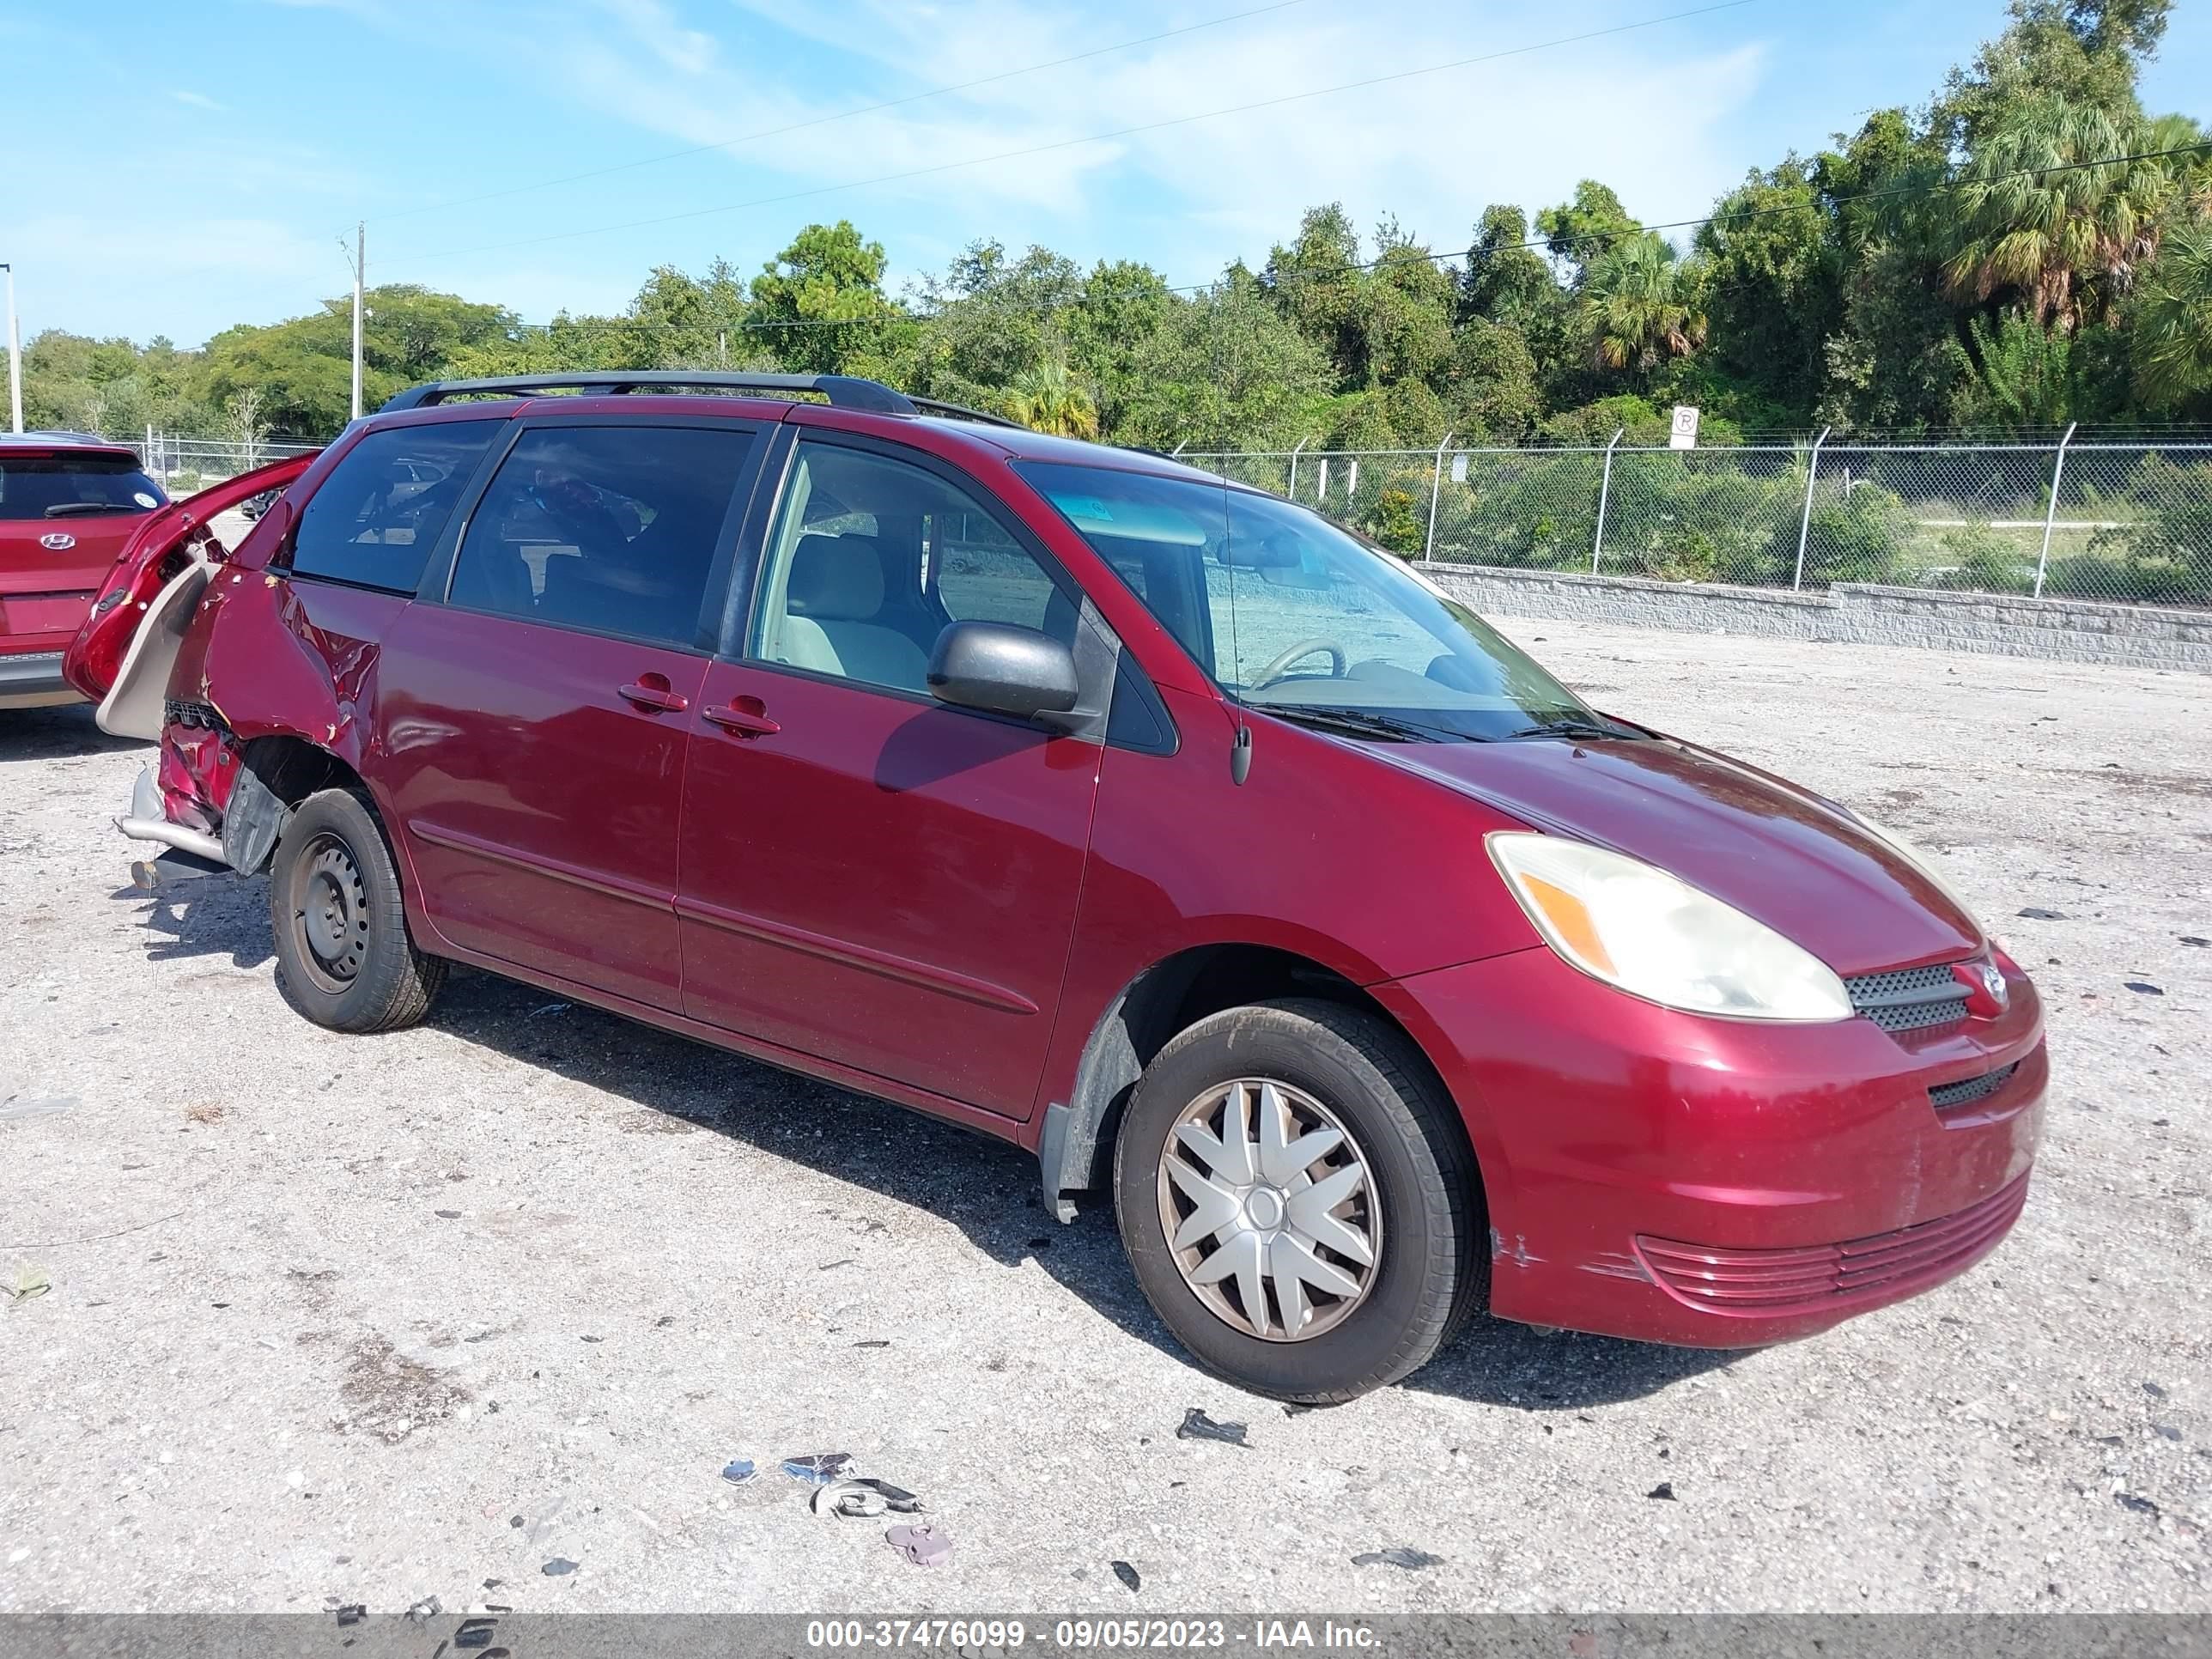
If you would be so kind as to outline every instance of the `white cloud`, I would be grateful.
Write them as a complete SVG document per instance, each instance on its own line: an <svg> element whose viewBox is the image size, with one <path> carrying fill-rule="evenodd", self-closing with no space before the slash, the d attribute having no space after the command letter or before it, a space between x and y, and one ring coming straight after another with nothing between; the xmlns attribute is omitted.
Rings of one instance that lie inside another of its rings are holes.
<svg viewBox="0 0 2212 1659"><path fill-rule="evenodd" d="M194 108L219 112L227 111L228 106L206 94L197 91L184 89L173 89L169 95L176 101Z"/></svg>
<svg viewBox="0 0 2212 1659"><path fill-rule="evenodd" d="M738 0L744 23L718 43L664 0L599 0L593 13L543 15L502 46L527 52L535 75L574 102L685 146L764 135L730 148L669 224L627 206L619 180L647 179L646 168L545 193L544 249L606 244L574 233L641 219L631 243L689 240L725 227L848 215L866 223L927 215L953 244L992 234L1016 246L1033 238L1104 253L1129 240L1103 218L1141 217L1182 279L1240 254L1255 259L1313 203L1340 198L1364 222L1388 210L1442 246L1462 237L1484 204L1498 199L1534 207L1565 198L1581 175L1603 177L1639 215L1665 220L1698 213L1742 171L1725 155L1720 129L1759 86L1764 56L1754 44L1701 52L1662 26L1415 76L1404 71L1608 27L1619 15L1571 3L1503 8L1472 33L1463 8L1438 0L1382 26L1371 16L1318 0L1024 76L1003 72L1194 21L1132 9L1114 14L995 0L957 8L866 0L832 8ZM477 245L477 238L427 225L406 236L419 253ZM911 94L984 76L1002 77L941 98Z"/></svg>

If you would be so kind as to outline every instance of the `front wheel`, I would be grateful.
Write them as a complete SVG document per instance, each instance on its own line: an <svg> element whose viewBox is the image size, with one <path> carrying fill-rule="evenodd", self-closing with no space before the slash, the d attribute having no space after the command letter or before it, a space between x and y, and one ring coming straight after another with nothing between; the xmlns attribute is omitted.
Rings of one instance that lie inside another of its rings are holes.
<svg viewBox="0 0 2212 1659"><path fill-rule="evenodd" d="M1142 1289L1164 1321L1206 1367L1258 1394L1311 1403L1340 1402L1401 1378L1426 1363L1480 1303L1482 1206L1472 1157L1451 1104L1402 1036L1374 1017L1329 1002L1297 999L1231 1009L1196 1024L1168 1043L1139 1080L1116 1143L1115 1180L1119 1227Z"/></svg>
<svg viewBox="0 0 2212 1659"><path fill-rule="evenodd" d="M272 860L270 889L271 923L280 988L291 1006L318 1024L344 1032L366 1033L397 1030L419 1021L445 975L446 963L416 949L408 931L398 874L379 822L364 797L352 790L327 789L307 798L286 823Z"/></svg>

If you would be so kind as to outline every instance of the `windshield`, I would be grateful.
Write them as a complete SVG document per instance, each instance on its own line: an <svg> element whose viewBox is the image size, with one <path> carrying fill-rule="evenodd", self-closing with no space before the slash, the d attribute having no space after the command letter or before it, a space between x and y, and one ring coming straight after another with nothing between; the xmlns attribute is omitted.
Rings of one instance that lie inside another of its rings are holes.
<svg viewBox="0 0 2212 1659"><path fill-rule="evenodd" d="M0 520L21 520L118 513L142 514L162 506L165 497L129 454L65 451L0 454Z"/></svg>
<svg viewBox="0 0 2212 1659"><path fill-rule="evenodd" d="M1024 463L1018 470L1126 582L1224 691L1248 705L1366 738L1502 739L1565 726L1583 734L1640 736L1606 721L1474 613L1417 576L1390 555L1369 547L1312 512L1278 499L1203 483L1084 465Z"/></svg>

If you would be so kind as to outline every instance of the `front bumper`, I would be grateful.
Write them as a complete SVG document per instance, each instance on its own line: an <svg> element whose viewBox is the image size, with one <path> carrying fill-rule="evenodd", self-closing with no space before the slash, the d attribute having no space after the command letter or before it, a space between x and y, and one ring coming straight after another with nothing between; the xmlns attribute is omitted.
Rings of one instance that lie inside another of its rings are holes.
<svg viewBox="0 0 2212 1659"><path fill-rule="evenodd" d="M81 701L80 694L68 685L62 674L63 654L60 651L9 652L0 649L0 709L38 708Z"/></svg>
<svg viewBox="0 0 2212 1659"><path fill-rule="evenodd" d="M1807 1335L1953 1278L1996 1248L2019 1213L2037 1143L2048 1075L2039 1000L2026 976L2008 969L2009 1006L1999 1016L1892 1035L1865 1018L1811 1026L1711 1019L1656 1008L1591 980L1540 947L1374 988L1430 1054L1459 1103L1480 1164L1492 1227L1492 1309L1499 1317L1698 1347L1751 1346ZM1966 1103L1939 1110L1929 1091L1991 1075L2009 1065L2002 1083Z"/></svg>

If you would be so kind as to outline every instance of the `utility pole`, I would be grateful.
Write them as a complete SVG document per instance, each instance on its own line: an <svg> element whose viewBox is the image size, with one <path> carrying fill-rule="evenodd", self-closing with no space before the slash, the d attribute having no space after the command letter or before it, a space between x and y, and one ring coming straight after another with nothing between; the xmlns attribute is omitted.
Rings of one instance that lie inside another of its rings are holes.
<svg viewBox="0 0 2212 1659"><path fill-rule="evenodd" d="M17 323L12 264L0 261L0 271L6 272L6 304L11 421L13 432L20 435L24 430L22 410L22 375L19 331Z"/></svg>
<svg viewBox="0 0 2212 1659"><path fill-rule="evenodd" d="M351 418L357 421L362 415L362 353L363 300L365 270L365 221L357 221L355 257L352 318Z"/></svg>

